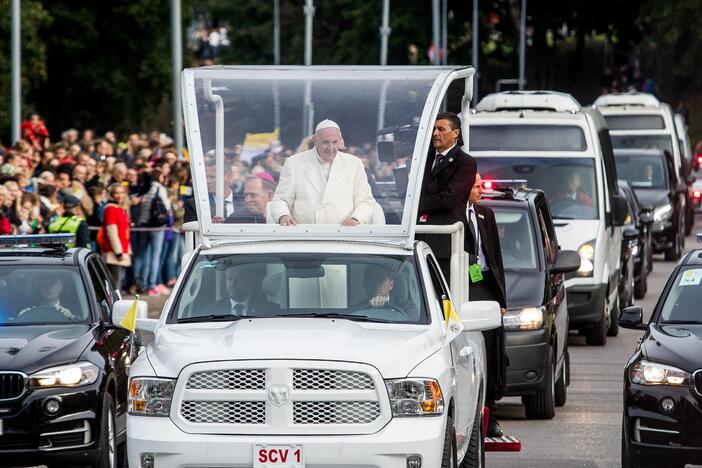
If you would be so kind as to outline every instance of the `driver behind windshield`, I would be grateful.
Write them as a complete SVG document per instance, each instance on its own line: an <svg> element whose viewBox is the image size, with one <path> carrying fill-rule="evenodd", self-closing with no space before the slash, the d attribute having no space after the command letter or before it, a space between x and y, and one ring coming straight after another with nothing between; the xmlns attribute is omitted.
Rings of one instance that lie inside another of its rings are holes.
<svg viewBox="0 0 702 468"><path fill-rule="evenodd" d="M581 190L581 176L577 173L572 173L568 179L568 184L566 189L562 195L562 199L569 199L574 201L583 206L590 207L590 209L593 205L592 199L585 191Z"/></svg>
<svg viewBox="0 0 702 468"><path fill-rule="evenodd" d="M41 313L46 320L51 321L53 317L58 320L78 320L80 319L60 303L60 297L63 290L63 284L61 280L57 278L45 278L38 281L37 289L38 301L35 305L20 310L17 318L28 317L33 313Z"/></svg>
<svg viewBox="0 0 702 468"><path fill-rule="evenodd" d="M225 270L224 297L214 303L213 313L220 315L234 315L242 317L249 316L275 316L279 311L279 305L264 299L261 287L263 272L259 265L244 264L230 266Z"/></svg>

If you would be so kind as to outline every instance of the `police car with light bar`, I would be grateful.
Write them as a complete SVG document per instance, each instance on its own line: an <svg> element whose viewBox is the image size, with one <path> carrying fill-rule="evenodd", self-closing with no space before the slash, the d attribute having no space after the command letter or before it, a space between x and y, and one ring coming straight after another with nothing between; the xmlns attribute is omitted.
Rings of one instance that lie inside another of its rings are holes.
<svg viewBox="0 0 702 468"><path fill-rule="evenodd" d="M56 467L77 464L106 468L121 466L125 452L128 368L138 349L129 331L114 325L112 314L117 309L129 306L130 301L121 301L102 259L89 249L77 248L66 249L64 245L74 242L73 234L28 236L0 236L0 387L0 456L3 466L23 465L28 462Z"/></svg>
<svg viewBox="0 0 702 468"><path fill-rule="evenodd" d="M563 275L580 268L580 258L576 251L560 250L548 203L542 191L527 188L524 180L485 180L482 205L491 208L495 213L505 271L507 310L503 320L506 337L506 352L509 359L507 370L506 395L522 397L528 419L551 419L555 414L555 407L565 405L570 375L570 364L568 350L568 333L569 325L566 294Z"/></svg>

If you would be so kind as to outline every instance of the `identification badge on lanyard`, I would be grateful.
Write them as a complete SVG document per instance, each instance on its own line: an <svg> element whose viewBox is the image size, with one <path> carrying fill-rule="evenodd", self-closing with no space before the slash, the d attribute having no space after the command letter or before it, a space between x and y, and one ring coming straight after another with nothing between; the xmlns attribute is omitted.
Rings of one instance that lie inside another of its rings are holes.
<svg viewBox="0 0 702 468"><path fill-rule="evenodd" d="M469 273L470 279L472 283L476 283L482 281L483 279L482 271L481 266L477 263L475 263L469 266Z"/></svg>

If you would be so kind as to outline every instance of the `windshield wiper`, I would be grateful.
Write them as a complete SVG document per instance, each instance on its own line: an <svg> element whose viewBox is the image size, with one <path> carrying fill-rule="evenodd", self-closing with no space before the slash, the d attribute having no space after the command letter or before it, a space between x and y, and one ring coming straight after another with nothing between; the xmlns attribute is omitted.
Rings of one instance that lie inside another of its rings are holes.
<svg viewBox="0 0 702 468"><path fill-rule="evenodd" d="M257 316L253 316L249 315L245 316L241 316L229 314L210 314L212 315L197 316L187 317L178 319L177 323L190 323L195 322L218 321L237 321L242 319L251 318L258 318Z"/></svg>
<svg viewBox="0 0 702 468"><path fill-rule="evenodd" d="M565 220L573 220L577 218L565 216L554 215L551 217L556 220L560 219Z"/></svg>
<svg viewBox="0 0 702 468"><path fill-rule="evenodd" d="M667 320L659 322L659 324L663 325L686 324L697 324L702 325L702 321L698 320Z"/></svg>
<svg viewBox="0 0 702 468"><path fill-rule="evenodd" d="M354 321L361 321L377 323L396 323L389 320L370 317L363 315L359 315L336 313L297 313L293 314L280 314L273 317L280 318L294 317L299 318L336 318Z"/></svg>

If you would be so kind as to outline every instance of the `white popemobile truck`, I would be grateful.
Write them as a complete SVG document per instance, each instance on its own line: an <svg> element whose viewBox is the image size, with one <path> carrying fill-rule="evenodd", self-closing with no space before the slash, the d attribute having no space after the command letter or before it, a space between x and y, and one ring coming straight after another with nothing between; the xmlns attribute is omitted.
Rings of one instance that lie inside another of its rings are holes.
<svg viewBox="0 0 702 468"><path fill-rule="evenodd" d="M183 271L158 320L146 319L146 305L139 302L137 328L154 332L154 340L131 365L127 425L129 466L134 468L217 467L323 468L336 467L432 468L484 466L484 343L481 331L497 327L502 319L496 302L468 302L467 264L463 250L463 225L415 227L419 193L434 120L440 110L451 107L446 97L450 88L459 90L458 101L466 116L472 92L473 68L409 67L210 67L183 71L184 109L199 222L192 251L186 255ZM339 123L348 153L363 157L382 139L383 152L408 157L410 169L406 188L397 191L389 169L388 181L378 180L372 191L377 204L372 223L350 226L311 223L284 227L273 223L221 222L227 213L226 201L238 202L228 186L228 149L244 141L239 158L249 161L274 139L272 151L293 152L323 118ZM414 237L416 233L443 233L452 246L450 287L445 281L429 246ZM120 324L132 301L119 301L113 309L113 323Z"/></svg>

